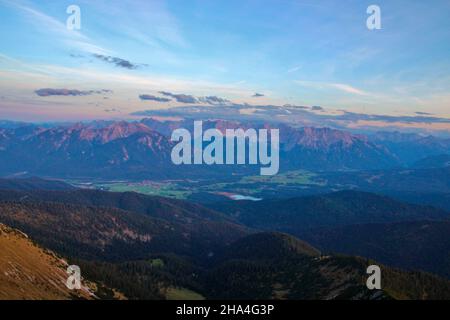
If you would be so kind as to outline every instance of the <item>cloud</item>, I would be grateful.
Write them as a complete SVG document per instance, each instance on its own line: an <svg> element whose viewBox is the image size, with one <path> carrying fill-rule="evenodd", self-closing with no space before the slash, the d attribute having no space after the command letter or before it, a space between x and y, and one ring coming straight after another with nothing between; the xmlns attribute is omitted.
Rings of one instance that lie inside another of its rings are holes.
<svg viewBox="0 0 450 320"><path fill-rule="evenodd" d="M201 102L206 103L212 105L218 104L222 105L231 102L228 100L220 97L214 96L205 96L207 97L202 97L198 98Z"/></svg>
<svg viewBox="0 0 450 320"><path fill-rule="evenodd" d="M289 104L284 104L283 107L288 109L292 108L299 109L309 110L310 108L311 107L297 105Z"/></svg>
<svg viewBox="0 0 450 320"><path fill-rule="evenodd" d="M109 113L118 113L122 112L120 110L115 108L110 108L112 109L105 109L104 112Z"/></svg>
<svg viewBox="0 0 450 320"><path fill-rule="evenodd" d="M197 98L191 95L183 94L174 94L170 92L164 91L160 91L159 93L165 96L168 96L174 98L177 102L184 103L197 103L199 102Z"/></svg>
<svg viewBox="0 0 450 320"><path fill-rule="evenodd" d="M131 70L136 69L141 65L135 64L127 60L116 57L101 55L103 54L94 54L93 56L105 62L113 64L119 67L125 68Z"/></svg>
<svg viewBox="0 0 450 320"><path fill-rule="evenodd" d="M84 58L84 56L85 55L72 53L68 55L71 57L74 58Z"/></svg>
<svg viewBox="0 0 450 320"><path fill-rule="evenodd" d="M330 84L330 86L347 93L359 95L367 95L367 93L361 90L346 84L334 83L332 84Z"/></svg>
<svg viewBox="0 0 450 320"><path fill-rule="evenodd" d="M193 78L187 79L180 79L169 77L150 74L141 75L137 72L118 73L113 70L101 70L71 67L65 67L57 65L46 65L16 62L18 63L9 62L9 58L6 62L14 65L15 70L0 70L0 79L13 79L9 83L9 89L17 88L17 83L22 84L24 78L29 80L25 88L28 93L47 86L52 87L47 83L60 83L61 79L70 79L79 83L92 83L97 84L99 88L107 88L134 91L135 100L139 103L138 94L150 93L159 95L154 93L161 90L185 93L197 90L207 92L224 98L228 95L239 96L237 97L252 96L249 92L241 87L233 84L226 84L201 80ZM142 91L135 93L136 88L151 88L151 92ZM32 83L45 83L45 86L32 86ZM4 57L0 52L0 65L5 63L2 60ZM75 89L80 89L78 85Z"/></svg>
<svg viewBox="0 0 450 320"><path fill-rule="evenodd" d="M343 92L356 95L369 95L369 93L359 89L347 84L341 83L332 83L324 82L308 81L297 80L294 82L301 86L316 89L322 90L325 89L336 89Z"/></svg>
<svg viewBox="0 0 450 320"><path fill-rule="evenodd" d="M359 121L381 121L385 123L395 123L399 122L406 123L424 123L428 124L439 123L450 123L450 119L446 118L437 117L429 116L399 116L381 115L377 115L358 113L345 111L342 115L333 116L334 119L338 120L342 120L354 122Z"/></svg>
<svg viewBox="0 0 450 320"><path fill-rule="evenodd" d="M292 68L288 70L287 69L287 73L292 73L297 71L301 69L301 67L299 66L297 66Z"/></svg>
<svg viewBox="0 0 450 320"><path fill-rule="evenodd" d="M86 51L90 53L103 54L110 52L111 51L94 44L93 40L76 30L68 30L66 24L44 13L29 6L11 1L5 0L2 2L14 8L18 9L28 17L32 19L29 20L37 26L36 30L44 30L52 34L59 36L63 43L79 50Z"/></svg>
<svg viewBox="0 0 450 320"><path fill-rule="evenodd" d="M374 128L375 131L381 128L397 129L408 128L417 128L417 130L449 130L450 126L450 118L419 116L394 116L378 114L370 114L349 112L344 110L339 110L339 113L319 113L312 110L322 108L317 106L306 110L304 106L283 105L285 106L269 105L235 104L226 104L218 108L211 106L191 106L175 107L162 110L144 110L131 113L134 116L162 116L180 117L186 119L204 120L213 118L217 118L234 121L278 121L281 123L293 123L300 126L324 126L337 129Z"/></svg>
<svg viewBox="0 0 450 320"><path fill-rule="evenodd" d="M316 111L322 111L325 109L319 106L313 106L312 105L311 110Z"/></svg>
<svg viewBox="0 0 450 320"><path fill-rule="evenodd" d="M159 97L153 95L145 94L141 94L143 95L139 95L139 97L141 100L145 100L161 102L168 102L173 100L167 98Z"/></svg>
<svg viewBox="0 0 450 320"><path fill-rule="evenodd" d="M260 97L264 97L264 94L259 93L255 93L252 97L257 97L255 98Z"/></svg>
<svg viewBox="0 0 450 320"><path fill-rule="evenodd" d="M189 44L183 36L183 29L178 20L177 16L173 14L166 1L157 0L155 1L130 0L126 1L114 1L111 5L111 1L101 0L96 1L89 1L89 6L95 9L97 12L101 12L100 22L104 25L112 26L114 33L118 33L128 39L131 39L146 45L152 47L152 50L158 50L169 47L179 47L184 48L189 47ZM118 19L117 13L120 13L120 28L116 28L109 22ZM113 10L110 9L113 5Z"/></svg>
<svg viewBox="0 0 450 320"><path fill-rule="evenodd" d="M112 91L110 90L105 89L99 90L91 90L85 91L73 89L60 89L46 88L42 88L44 89L39 89L34 92L39 96L43 97L52 96L85 96L89 95L98 94L112 93Z"/></svg>
<svg viewBox="0 0 450 320"><path fill-rule="evenodd" d="M165 96L171 97L178 101L176 102L193 104L196 103L214 105L220 105L229 104L232 102L227 99L216 96L210 96L196 97L192 95L184 94L176 94L166 91L160 91L159 93Z"/></svg>
<svg viewBox="0 0 450 320"><path fill-rule="evenodd" d="M420 115L428 115L426 116L430 115L434 115L432 113L422 112L415 112L415 114Z"/></svg>

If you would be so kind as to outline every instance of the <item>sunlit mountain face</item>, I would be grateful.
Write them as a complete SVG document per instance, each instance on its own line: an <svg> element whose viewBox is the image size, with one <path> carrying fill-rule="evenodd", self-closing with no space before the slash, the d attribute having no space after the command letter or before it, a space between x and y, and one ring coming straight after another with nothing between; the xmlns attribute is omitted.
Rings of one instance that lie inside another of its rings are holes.
<svg viewBox="0 0 450 320"><path fill-rule="evenodd" d="M271 300L389 300L450 299L449 227L450 209L450 2L443 0L432 1L382 0L374 4L363 1L196 1L66 1L0 0L0 217L0 300L109 299L175 300L254 299Z"/></svg>

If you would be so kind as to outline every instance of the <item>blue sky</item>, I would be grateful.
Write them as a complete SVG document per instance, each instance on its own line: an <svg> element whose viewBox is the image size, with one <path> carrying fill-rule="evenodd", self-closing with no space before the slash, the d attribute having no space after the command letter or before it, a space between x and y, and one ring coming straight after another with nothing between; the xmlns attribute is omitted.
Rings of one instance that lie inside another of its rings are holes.
<svg viewBox="0 0 450 320"><path fill-rule="evenodd" d="M181 105L176 99L166 102L138 99L143 94L161 97L160 91L197 96L218 96L235 103L322 106L330 113L340 110L373 114L412 115L418 112L428 113L441 117L450 117L450 0L393 0L385 1L345 0L339 1L319 0L275 1L225 0L123 1L20 1L0 0L1 41L0 48L0 118L31 120L56 119L60 120L123 117L132 112L147 109L161 109ZM81 7L81 30L71 31L66 29L67 7L73 4ZM367 30L367 6L375 4L381 8L382 30ZM35 91L44 88L79 90L87 94L38 96ZM96 92L103 89L112 91L105 94ZM264 95L255 98L255 92Z"/></svg>

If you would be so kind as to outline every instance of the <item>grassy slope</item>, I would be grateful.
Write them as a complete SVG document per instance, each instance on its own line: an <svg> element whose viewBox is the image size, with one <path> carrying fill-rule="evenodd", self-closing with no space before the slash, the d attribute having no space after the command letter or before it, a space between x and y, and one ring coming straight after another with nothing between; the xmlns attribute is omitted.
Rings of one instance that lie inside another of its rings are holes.
<svg viewBox="0 0 450 320"><path fill-rule="evenodd" d="M66 288L65 284L67 277L66 271L67 263L50 252L37 246L23 234L0 223L0 300L33 299L68 299L76 297L87 299L92 298L86 289L77 293Z"/></svg>

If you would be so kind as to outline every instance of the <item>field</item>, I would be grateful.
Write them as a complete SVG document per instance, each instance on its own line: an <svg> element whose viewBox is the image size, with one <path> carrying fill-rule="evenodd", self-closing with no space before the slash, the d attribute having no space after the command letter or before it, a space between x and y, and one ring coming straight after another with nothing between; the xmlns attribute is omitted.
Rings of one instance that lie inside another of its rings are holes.
<svg viewBox="0 0 450 320"><path fill-rule="evenodd" d="M115 192L135 192L148 195L159 196L178 199L191 199L197 195L222 195L226 193L236 195L244 198L250 196L259 198L276 194L283 193L294 194L298 191L308 190L312 188L321 188L326 186L326 180L320 176L312 172L300 170L286 172L273 176L261 176L257 175L238 178L234 180L220 181L203 180L195 181L190 180L186 181L152 181L148 180L140 181L95 181L91 182L69 181L67 182L80 187L85 187L98 189Z"/></svg>
<svg viewBox="0 0 450 320"><path fill-rule="evenodd" d="M139 182L129 181L105 181L84 183L77 181L66 181L78 187L99 189L114 192L135 192L148 195L159 196L178 199L187 199L192 193L192 191L179 185L179 184L173 182L147 181L148 180Z"/></svg>
<svg viewBox="0 0 450 320"><path fill-rule="evenodd" d="M275 184L286 184L309 185L320 185L324 183L319 180L316 180L317 174L308 171L300 170L290 171L273 176L251 176L245 177L241 179L240 183L252 183Z"/></svg>

